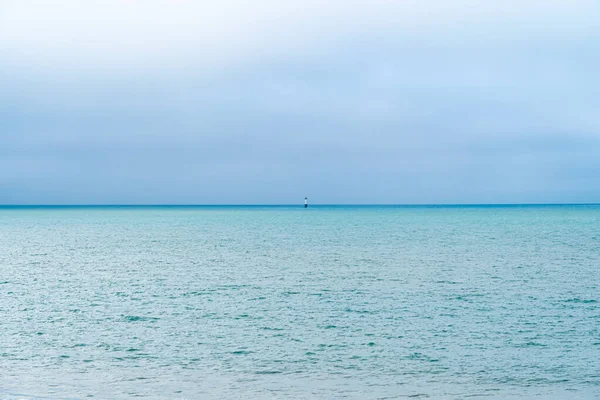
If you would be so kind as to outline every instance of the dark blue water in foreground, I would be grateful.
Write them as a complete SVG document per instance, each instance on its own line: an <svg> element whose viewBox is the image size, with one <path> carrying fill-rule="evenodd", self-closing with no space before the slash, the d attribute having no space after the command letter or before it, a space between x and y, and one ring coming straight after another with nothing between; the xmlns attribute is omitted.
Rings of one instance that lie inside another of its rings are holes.
<svg viewBox="0 0 600 400"><path fill-rule="evenodd" d="M0 398L80 398L115 399L139 396L167 399L383 399L412 397L442 399L480 398L485 399L599 399L600 395L600 206L327 206L305 209L290 206L124 207L0 207Z"/></svg>

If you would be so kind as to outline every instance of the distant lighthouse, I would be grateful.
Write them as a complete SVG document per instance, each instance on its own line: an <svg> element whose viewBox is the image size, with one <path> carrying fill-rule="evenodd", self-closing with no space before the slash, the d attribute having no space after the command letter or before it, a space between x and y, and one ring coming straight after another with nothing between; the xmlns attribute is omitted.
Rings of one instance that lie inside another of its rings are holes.
<svg viewBox="0 0 600 400"><path fill-rule="evenodd" d="M309 198L305 197L304 202L304 208L307 208L308 206L308 199Z"/></svg>

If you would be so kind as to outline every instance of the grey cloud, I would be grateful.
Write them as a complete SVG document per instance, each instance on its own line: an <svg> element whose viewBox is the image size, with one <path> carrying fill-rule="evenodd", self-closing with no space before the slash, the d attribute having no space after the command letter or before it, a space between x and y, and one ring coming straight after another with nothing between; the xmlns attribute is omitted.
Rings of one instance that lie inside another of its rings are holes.
<svg viewBox="0 0 600 400"><path fill-rule="evenodd" d="M307 195L321 203L600 202L600 137L599 96L600 40L585 30L561 40L544 40L539 27L531 41L522 28L517 39L497 29L485 37L416 31L405 35L385 28L368 36L362 33L323 37L324 44L295 47L250 56L206 73L200 57L182 57L161 68L161 60L150 60L147 69L89 68L47 71L38 68L14 69L22 61L0 61L8 73L0 77L0 203L293 203ZM591 26L595 23L586 16L584 23ZM474 31L486 33L479 25Z"/></svg>

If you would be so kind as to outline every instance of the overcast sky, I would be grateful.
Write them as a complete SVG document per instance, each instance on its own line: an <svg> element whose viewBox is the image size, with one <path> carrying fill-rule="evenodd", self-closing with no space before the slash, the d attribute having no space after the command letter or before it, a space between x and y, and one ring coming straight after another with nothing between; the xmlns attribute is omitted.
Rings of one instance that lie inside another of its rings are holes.
<svg viewBox="0 0 600 400"><path fill-rule="evenodd" d="M301 203L306 195L315 203L495 203L600 202L600 3L596 0L326 0L222 0L216 1L156 0L0 0L0 204L244 204Z"/></svg>

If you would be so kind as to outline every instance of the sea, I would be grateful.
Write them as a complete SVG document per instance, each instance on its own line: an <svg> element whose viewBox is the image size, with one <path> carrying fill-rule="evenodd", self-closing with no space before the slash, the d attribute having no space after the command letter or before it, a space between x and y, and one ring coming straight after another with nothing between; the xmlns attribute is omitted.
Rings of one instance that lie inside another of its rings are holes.
<svg viewBox="0 0 600 400"><path fill-rule="evenodd" d="M0 399L428 399L600 399L600 205L446 206L299 206L214 206L0 207Z"/></svg>

